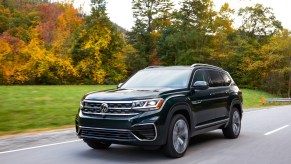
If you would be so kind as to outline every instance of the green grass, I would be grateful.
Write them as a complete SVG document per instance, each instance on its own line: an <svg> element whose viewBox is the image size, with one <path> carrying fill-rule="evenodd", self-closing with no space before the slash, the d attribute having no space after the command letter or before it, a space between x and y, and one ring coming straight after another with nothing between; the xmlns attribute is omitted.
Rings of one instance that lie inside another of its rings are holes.
<svg viewBox="0 0 291 164"><path fill-rule="evenodd" d="M242 89L243 95L243 105L244 109L248 110L248 108L258 108L260 107L273 105L275 104L268 104L262 105L261 100L263 96L265 99L270 98L275 98L277 97L273 95L266 92L262 91L247 89Z"/></svg>
<svg viewBox="0 0 291 164"><path fill-rule="evenodd" d="M101 90L114 88L117 86L79 86L74 86L0 86L0 135L16 133L37 129L46 129L57 128L75 124L74 123L74 118L78 109L80 100L83 95L88 92L96 90Z"/></svg>
<svg viewBox="0 0 291 164"><path fill-rule="evenodd" d="M80 99L85 93L96 90L102 90L114 88L117 86L86 86L76 85L74 86L0 86L0 135L11 134L40 129L49 129L60 128L68 126L73 126L74 122L74 118L78 108ZM262 97L268 98L275 97L265 92L246 89L243 89L244 103L244 108L262 107L261 102L260 103Z"/></svg>

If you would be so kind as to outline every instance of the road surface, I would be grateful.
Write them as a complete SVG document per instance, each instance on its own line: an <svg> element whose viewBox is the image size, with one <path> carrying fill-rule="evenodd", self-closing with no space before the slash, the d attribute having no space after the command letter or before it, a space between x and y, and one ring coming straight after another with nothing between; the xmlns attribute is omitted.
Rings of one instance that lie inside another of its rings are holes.
<svg viewBox="0 0 291 164"><path fill-rule="evenodd" d="M166 158L160 150L145 150L139 147L118 145L113 145L107 150L95 150L91 149L84 143L80 140L72 140L64 142L46 144L27 148L0 152L0 160L1 164L63 164L67 163L72 164L79 164L128 163L149 163L186 164L190 163L197 164L229 164L233 163L238 164L291 164L291 106L283 106L279 107L273 107L268 109L245 112L243 117L241 134L238 139L225 139L220 129L218 130L197 136L191 139L189 147L184 157L177 159Z"/></svg>

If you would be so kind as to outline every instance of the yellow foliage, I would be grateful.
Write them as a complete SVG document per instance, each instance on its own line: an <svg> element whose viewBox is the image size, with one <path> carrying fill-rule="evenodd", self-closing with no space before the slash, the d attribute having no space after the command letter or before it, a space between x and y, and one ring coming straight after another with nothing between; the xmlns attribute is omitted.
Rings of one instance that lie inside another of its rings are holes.
<svg viewBox="0 0 291 164"><path fill-rule="evenodd" d="M54 40L52 44L52 48L55 54L57 54L63 57L71 52L70 51L73 41L75 40L71 39L71 38L73 34L83 23L83 19L78 15L78 11L76 9L75 10L71 4L66 4L66 7L62 10L64 10L64 13L60 14L57 19L57 27L55 36Z"/></svg>
<svg viewBox="0 0 291 164"><path fill-rule="evenodd" d="M94 72L93 73L93 80L97 82L99 84L103 84L106 74L106 71L102 70L104 69L100 69Z"/></svg>
<svg viewBox="0 0 291 164"><path fill-rule="evenodd" d="M125 56L122 52L118 52L120 53L113 54L111 59L109 59L109 63L115 71L111 76L114 81L120 81L124 80L124 77L127 73L127 66L125 64ZM110 69L112 70L108 70L108 74L112 74L112 71L114 70Z"/></svg>
<svg viewBox="0 0 291 164"><path fill-rule="evenodd" d="M4 55L11 53L12 53L12 50L8 42L2 38L0 38L0 46L1 44L0 49L0 61L2 59Z"/></svg>
<svg viewBox="0 0 291 164"><path fill-rule="evenodd" d="M100 26L94 26L87 32L86 32L88 36L88 39L85 45L84 46L85 49L90 48L94 49L96 52L103 48L107 48L111 40L110 31L111 30L107 27L103 26L100 24Z"/></svg>

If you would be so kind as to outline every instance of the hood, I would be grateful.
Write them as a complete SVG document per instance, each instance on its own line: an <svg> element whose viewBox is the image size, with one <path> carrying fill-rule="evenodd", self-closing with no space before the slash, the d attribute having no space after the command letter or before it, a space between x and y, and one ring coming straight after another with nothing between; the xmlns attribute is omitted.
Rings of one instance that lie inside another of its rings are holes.
<svg viewBox="0 0 291 164"><path fill-rule="evenodd" d="M173 90L171 89L155 89L151 90L127 89L115 89L117 90L112 90L96 92L92 92L85 95L84 99L88 100L105 101L129 101L134 100L149 99L158 97L159 94L166 91Z"/></svg>

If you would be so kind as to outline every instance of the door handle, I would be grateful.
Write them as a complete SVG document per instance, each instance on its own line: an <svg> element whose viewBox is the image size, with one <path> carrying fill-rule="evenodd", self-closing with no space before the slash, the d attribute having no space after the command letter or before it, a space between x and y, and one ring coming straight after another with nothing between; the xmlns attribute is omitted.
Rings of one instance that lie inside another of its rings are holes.
<svg viewBox="0 0 291 164"><path fill-rule="evenodd" d="M192 101L192 103L193 105L202 103L202 100L198 100L196 101Z"/></svg>
<svg viewBox="0 0 291 164"><path fill-rule="evenodd" d="M215 93L210 93L210 97L211 96L215 95Z"/></svg>

